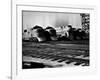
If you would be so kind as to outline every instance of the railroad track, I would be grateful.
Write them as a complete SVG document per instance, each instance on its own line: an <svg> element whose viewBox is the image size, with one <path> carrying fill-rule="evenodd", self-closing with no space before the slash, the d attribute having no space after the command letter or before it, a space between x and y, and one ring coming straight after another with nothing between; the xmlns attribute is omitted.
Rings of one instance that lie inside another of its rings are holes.
<svg viewBox="0 0 100 80"><path fill-rule="evenodd" d="M50 42L52 43L23 43L23 47L22 51L23 57L23 64L24 62L23 66L25 66L25 62L26 63L30 64L31 67L32 63L36 63L43 64L50 67L59 67L63 66L61 67L74 66L89 66L89 45L87 44L73 44L69 43L71 44L68 43L68 44L64 42L52 42L54 43Z"/></svg>

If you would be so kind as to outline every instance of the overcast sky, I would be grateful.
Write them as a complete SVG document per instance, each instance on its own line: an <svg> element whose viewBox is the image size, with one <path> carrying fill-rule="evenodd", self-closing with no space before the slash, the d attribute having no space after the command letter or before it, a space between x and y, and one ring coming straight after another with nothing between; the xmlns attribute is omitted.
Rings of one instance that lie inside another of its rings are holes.
<svg viewBox="0 0 100 80"><path fill-rule="evenodd" d="M37 25L41 26L45 28L47 26L57 27L62 26L68 26L66 25L70 24L74 27L79 28L77 27L81 27L81 18L80 14L76 13L62 13L48 12L38 12L32 11L34 12L30 11L23 11L23 16L22 14L23 18L23 29L29 28L34 26Z"/></svg>

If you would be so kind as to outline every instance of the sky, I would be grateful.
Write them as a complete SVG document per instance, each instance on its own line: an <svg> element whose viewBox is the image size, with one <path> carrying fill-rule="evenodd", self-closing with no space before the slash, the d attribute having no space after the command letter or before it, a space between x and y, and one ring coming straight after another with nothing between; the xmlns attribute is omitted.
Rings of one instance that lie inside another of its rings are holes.
<svg viewBox="0 0 100 80"><path fill-rule="evenodd" d="M32 11L23 11L23 16L22 14L23 18L22 20L23 24L23 29L31 28L36 25L42 26L44 28L48 26L54 27L58 28L56 27L62 26L66 26L70 24L71 25L75 28L81 28L82 27L81 22L81 18L80 14L76 13L66 13L52 12L46 12Z"/></svg>

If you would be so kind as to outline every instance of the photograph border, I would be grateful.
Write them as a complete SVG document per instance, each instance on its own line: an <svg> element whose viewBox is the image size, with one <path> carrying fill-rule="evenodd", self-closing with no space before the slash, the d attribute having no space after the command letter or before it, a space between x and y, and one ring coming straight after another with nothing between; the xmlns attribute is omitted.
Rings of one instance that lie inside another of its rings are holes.
<svg viewBox="0 0 100 80"><path fill-rule="evenodd" d="M18 26L20 22L18 21L21 21L18 16L22 17L21 16L21 15L18 14L18 7L21 6L19 7L25 6L30 7L28 6L35 7L40 7L49 8L47 7L52 8L58 8L65 9L69 9L69 8L77 10L77 9L80 10L87 10L87 11L89 10L90 12L90 26L96 26L96 21L93 19L96 19L95 13L96 11L94 7L89 8L91 7L90 6L86 8L87 7L83 8L85 7L75 7L71 6L73 7L69 6L70 7L66 6L66 7L61 5L57 6L52 6L54 5L49 4L49 6L32 4L26 4L22 3L24 4L20 3L22 4L17 3L13 3L12 6L13 7L12 12L12 46L11 61L11 67L12 65L11 70L12 79L19 78L21 78L25 76L25 75L23 75L24 72L23 73L21 69L18 69L19 64L18 61L20 61L19 56L18 46L19 48L18 43L19 45L18 40L18 35L20 34L16 33L19 31L19 27ZM86 68L88 69L84 68L85 69L86 69L85 73L87 73L87 70L90 74L92 69L93 74L95 71L96 73L96 62L95 64L96 60L96 57L93 57L94 55L96 56L96 54L93 54L92 58L93 58L92 61L93 65L94 64L92 68L93 69ZM97 52L96 51L95 47L96 48L95 44L97 43L94 42L96 38L94 37L95 39L92 38L92 41L90 41L90 43L93 42L94 47L92 47L92 49L94 48L93 52ZM90 29L90 40L91 40L91 36L95 35L94 36L97 34L91 32L91 27ZM37 74L42 71L46 72L47 73L49 72L44 71L44 69L40 71L39 72L40 68L39 70L34 70L36 73ZM70 74L76 74L76 71L74 71L73 68L70 68L70 70L73 70L71 73L67 73ZM33 76L34 77L30 76L29 75L31 75L30 70L28 71L25 70L25 72L27 72L30 74L28 75L26 76L32 77L30 78L36 77L34 76ZM55 69L49 70L51 69L48 69L46 70L51 71L51 73L50 73L48 74L52 74L52 73ZM58 70L58 68L56 71L58 71L55 73L54 74L55 74L60 71ZM93 30L96 31L96 28L93 28ZM91 19L91 14L93 15ZM92 22L94 23L91 24L91 22ZM78 68L79 67L75 68L78 69ZM20 7L19 9L21 10ZM91 48L91 43L90 46ZM62 70L64 70L63 68ZM80 74L79 72L78 74ZM94 35L91 35L92 34ZM20 47L21 49L21 46ZM90 60L91 62L91 59ZM62 74L63 76L63 73Z"/></svg>

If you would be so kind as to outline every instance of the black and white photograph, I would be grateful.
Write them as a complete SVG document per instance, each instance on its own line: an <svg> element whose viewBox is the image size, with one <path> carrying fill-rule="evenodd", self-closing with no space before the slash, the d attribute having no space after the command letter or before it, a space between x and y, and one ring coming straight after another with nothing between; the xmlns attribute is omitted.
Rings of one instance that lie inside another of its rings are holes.
<svg viewBox="0 0 100 80"><path fill-rule="evenodd" d="M96 73L97 69L97 49L96 44L97 46L96 25L96 10L94 6L83 5L76 5L60 4L40 3L19 1L17 2L13 2L12 5L12 44L11 65L11 70L12 80L34 80L32 79L41 80L46 80L50 79L59 80L63 79L64 80L71 78L75 79L74 76L75 76L77 80L78 76L81 79L85 80L84 76L86 76L90 75L91 79L92 74Z"/></svg>
<svg viewBox="0 0 100 80"><path fill-rule="evenodd" d="M0 9L1 13L0 14L0 20L1 18L0 27L1 31L0 35L1 39L0 43L1 47L0 51L1 55L0 62L1 60L0 71L0 80L53 80L100 80L100 47L100 25L100 18L100 1L98 0L1 0Z"/></svg>
<svg viewBox="0 0 100 80"><path fill-rule="evenodd" d="M65 12L59 12L41 11L36 11L22 10L22 69L33 69L52 68L56 68L77 67L81 67L90 66L90 14L88 13L83 13Z"/></svg>

